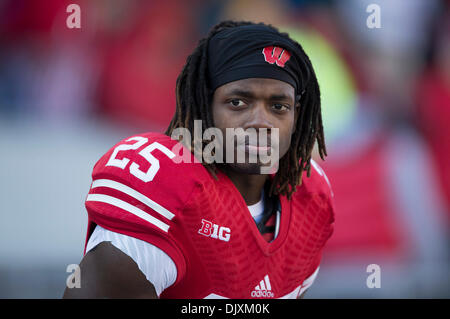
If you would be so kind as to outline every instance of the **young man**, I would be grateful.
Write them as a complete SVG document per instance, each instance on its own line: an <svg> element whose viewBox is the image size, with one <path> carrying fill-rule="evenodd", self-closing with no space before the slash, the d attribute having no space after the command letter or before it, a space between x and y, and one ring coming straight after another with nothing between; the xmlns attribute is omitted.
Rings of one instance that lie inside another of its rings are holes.
<svg viewBox="0 0 450 319"><path fill-rule="evenodd" d="M321 117L319 88L312 65L300 45L273 27L262 24L226 21L215 26L189 57L177 81L177 108L166 134L150 133L136 135L117 144L98 161L93 170L93 181L86 203L89 219L85 255L81 263L81 288L66 289L64 298L300 298L317 275L323 247L332 233L334 218L330 186L323 172L310 158L316 140L321 158L326 155ZM232 153L228 161L199 162L211 139L205 139L206 130L216 129L214 155ZM236 136L227 135L229 129L264 131L268 136L252 139L248 137L235 145ZM191 133L183 136L184 152L179 152L181 143L171 137L178 131L185 130ZM274 164L261 161L263 151L279 155ZM200 123L200 142L195 139L196 124ZM261 174L263 168L278 168L270 174ZM239 149L244 152L244 161L236 160ZM256 153L256 161L249 160Z"/></svg>

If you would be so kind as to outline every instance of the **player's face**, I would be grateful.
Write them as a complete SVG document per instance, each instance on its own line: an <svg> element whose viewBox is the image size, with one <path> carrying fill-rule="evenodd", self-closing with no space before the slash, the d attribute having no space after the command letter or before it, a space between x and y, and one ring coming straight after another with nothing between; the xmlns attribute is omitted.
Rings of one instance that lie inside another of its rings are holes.
<svg viewBox="0 0 450 319"><path fill-rule="evenodd" d="M235 145L234 150L226 149L226 128L255 129L257 133L262 129L267 129L267 145L272 141L272 151L274 146L271 137L272 129L277 128L279 133L278 146L279 158L283 157L289 149L292 135L295 129L295 117L296 113L295 94L294 88L289 84L285 82L273 79L261 78L249 78L228 83L216 89L214 93L212 105L213 117L215 126L222 131L224 139L224 155L233 150L235 155L240 145ZM260 168L263 164L259 160L255 163L251 163L249 153L262 151L261 148L251 144L265 145L266 141L257 140L257 144L254 140L246 143L245 150L246 156L244 164L236 160L231 163L226 163L233 169L246 174L260 174ZM264 148L265 152L271 148Z"/></svg>

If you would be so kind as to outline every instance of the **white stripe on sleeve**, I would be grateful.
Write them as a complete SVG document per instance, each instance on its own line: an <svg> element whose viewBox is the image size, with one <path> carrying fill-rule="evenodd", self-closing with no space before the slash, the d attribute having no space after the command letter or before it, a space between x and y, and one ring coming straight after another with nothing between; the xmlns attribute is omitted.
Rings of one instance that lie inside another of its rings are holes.
<svg viewBox="0 0 450 319"><path fill-rule="evenodd" d="M138 200L161 215L170 220L174 217L174 214L162 206L141 193L121 183L112 180L104 179L101 179L93 181L91 188L101 187L105 187L117 190L126 194Z"/></svg>
<svg viewBox="0 0 450 319"><path fill-rule="evenodd" d="M122 209L150 223L164 231L168 233L169 225L161 221L150 215L144 211L126 202L116 198L108 195L98 194L88 194L86 201L103 202Z"/></svg>

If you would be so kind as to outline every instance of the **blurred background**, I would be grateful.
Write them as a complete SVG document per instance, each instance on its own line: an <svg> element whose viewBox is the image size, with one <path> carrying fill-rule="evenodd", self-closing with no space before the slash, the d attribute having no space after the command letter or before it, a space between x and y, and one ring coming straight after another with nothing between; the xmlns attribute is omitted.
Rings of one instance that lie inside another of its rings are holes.
<svg viewBox="0 0 450 319"><path fill-rule="evenodd" d="M311 59L320 83L328 156L325 161L317 160L327 173L335 194L336 216L335 232L325 250L319 276L305 298L450 298L450 2L441 0L342 0L338 1L278 0L167 0L161 1L117 0L77 1L55 0L0 0L0 298L60 298L65 288L68 264L79 264L83 253L87 222L84 200L90 186L93 164L115 143L130 135L147 131L164 131L175 109L175 81L187 57L211 26L224 19L245 20L270 23L287 32L302 45ZM66 8L73 2L81 8L81 28L68 29ZM369 289L366 283L369 264L378 264L381 270L381 287Z"/></svg>

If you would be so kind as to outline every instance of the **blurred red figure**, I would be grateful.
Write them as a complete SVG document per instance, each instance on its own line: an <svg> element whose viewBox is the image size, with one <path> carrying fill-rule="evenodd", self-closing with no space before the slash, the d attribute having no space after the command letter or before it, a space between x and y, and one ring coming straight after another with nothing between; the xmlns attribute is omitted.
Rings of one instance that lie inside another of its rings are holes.
<svg viewBox="0 0 450 319"><path fill-rule="evenodd" d="M448 221L450 227L450 120L450 23L446 23L441 30L437 40L434 61L419 81L416 90L418 107L417 120L424 136L431 150L436 172L445 198Z"/></svg>
<svg viewBox="0 0 450 319"><path fill-rule="evenodd" d="M335 236L331 239L328 252L331 258L336 252L337 258L373 255L378 255L390 258L404 256L408 249L407 239L398 210L393 203L391 194L392 190L386 183L389 173L386 169L387 155L385 151L386 146L384 142L389 135L381 134L373 139L365 150L343 161L332 161L323 163L333 184L335 195L335 200L340 216L340 224L336 231ZM357 185L365 185L364 188L358 188Z"/></svg>
<svg viewBox="0 0 450 319"><path fill-rule="evenodd" d="M133 22L129 30L123 31L119 38L112 41L106 37L106 43L102 50L105 56L104 68L100 81L100 99L101 109L122 122L148 127L162 128L169 122L174 112L175 98L174 84L191 46L190 37L179 38L179 30L183 29L183 34L188 34L192 32L193 20L189 18L189 12L182 1L149 2L135 8L130 18Z"/></svg>

